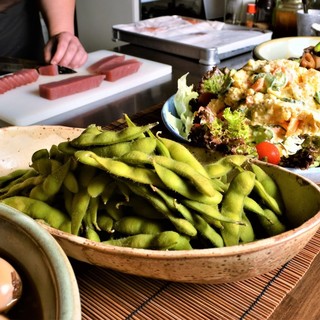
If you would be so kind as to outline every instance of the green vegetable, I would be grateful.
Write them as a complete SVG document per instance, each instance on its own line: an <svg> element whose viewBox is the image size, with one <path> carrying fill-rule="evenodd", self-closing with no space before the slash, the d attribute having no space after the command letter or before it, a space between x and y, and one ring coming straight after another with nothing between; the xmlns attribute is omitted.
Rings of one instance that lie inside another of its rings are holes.
<svg viewBox="0 0 320 320"><path fill-rule="evenodd" d="M208 79L205 79L203 82L204 91L207 92L213 93L219 95L219 94L223 94L228 90L231 85L233 81L231 77L229 71L228 73L224 73L219 70L216 70L212 76Z"/></svg>
<svg viewBox="0 0 320 320"><path fill-rule="evenodd" d="M198 97L198 93L193 90L193 85L189 86L187 84L187 77L188 73L178 79L178 89L174 97L174 103L177 115L177 117L168 112L167 118L168 116L168 122L174 127L178 129L179 133L182 137L187 138L187 136L193 123L193 113L189 104L192 99L196 99Z"/></svg>

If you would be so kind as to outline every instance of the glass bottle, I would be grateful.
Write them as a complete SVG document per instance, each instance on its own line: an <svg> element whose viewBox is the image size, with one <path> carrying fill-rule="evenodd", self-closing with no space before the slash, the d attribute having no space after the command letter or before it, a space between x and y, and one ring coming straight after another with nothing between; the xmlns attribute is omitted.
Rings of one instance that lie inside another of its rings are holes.
<svg viewBox="0 0 320 320"><path fill-rule="evenodd" d="M273 12L275 5L275 0L256 0L256 10L257 8L256 17L256 26L262 29L271 29L272 27L272 20Z"/></svg>
<svg viewBox="0 0 320 320"><path fill-rule="evenodd" d="M302 4L302 0L279 0L276 7L274 11L274 16L273 37L275 38L282 37L297 36L297 19L296 15L296 11L302 9L303 5Z"/></svg>
<svg viewBox="0 0 320 320"><path fill-rule="evenodd" d="M248 3L247 6L246 19L245 23L247 27L252 28L254 24L256 12L256 4L254 3Z"/></svg>

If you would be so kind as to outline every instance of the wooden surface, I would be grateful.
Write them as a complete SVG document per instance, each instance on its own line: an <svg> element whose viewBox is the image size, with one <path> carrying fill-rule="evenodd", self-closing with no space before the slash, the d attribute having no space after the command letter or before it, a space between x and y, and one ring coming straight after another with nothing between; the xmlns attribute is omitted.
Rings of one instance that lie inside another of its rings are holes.
<svg viewBox="0 0 320 320"><path fill-rule="evenodd" d="M319 301L320 293L320 256L319 254L313 262L310 268L294 289L285 297L281 304L277 307L275 311L269 319L270 320L316 320L320 320L320 305Z"/></svg>

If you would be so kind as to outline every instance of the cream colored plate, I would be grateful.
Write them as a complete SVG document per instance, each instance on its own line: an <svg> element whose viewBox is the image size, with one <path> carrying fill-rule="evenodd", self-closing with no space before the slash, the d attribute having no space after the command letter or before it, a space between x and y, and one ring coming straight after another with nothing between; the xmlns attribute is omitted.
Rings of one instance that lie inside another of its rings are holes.
<svg viewBox="0 0 320 320"><path fill-rule="evenodd" d="M281 38L270 40L256 46L253 52L255 58L262 60L271 60L280 59L297 58L301 57L304 48L306 48L312 45L313 46L320 42L320 37L287 37L285 38Z"/></svg>

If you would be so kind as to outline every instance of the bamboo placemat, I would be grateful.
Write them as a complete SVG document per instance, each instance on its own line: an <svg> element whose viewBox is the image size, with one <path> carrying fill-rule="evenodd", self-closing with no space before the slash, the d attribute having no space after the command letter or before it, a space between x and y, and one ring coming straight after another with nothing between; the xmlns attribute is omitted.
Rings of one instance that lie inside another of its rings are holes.
<svg viewBox="0 0 320 320"><path fill-rule="evenodd" d="M221 319L225 320L246 319L268 319L276 308L290 291L294 288L307 271L320 250L320 229L300 253L280 268L266 274L247 280L227 284L209 285L176 283L123 274L115 271L75 261L72 262L79 285L82 307L83 320L148 320L170 320L207 320Z"/></svg>
<svg viewBox="0 0 320 320"><path fill-rule="evenodd" d="M247 280L228 284L210 285L176 283L133 276L75 261L72 262L78 282L82 305L83 320L95 319L130 320L159 320L164 319L176 320L221 319L225 320L244 319L268 319L276 308L290 291L294 288L307 271L320 250L320 229L312 239L300 253L280 268L266 274ZM130 117L138 124L150 123L156 121L160 122L158 130L164 131L164 135L168 134L161 122L161 104ZM107 127L114 129L125 126L125 120L120 119Z"/></svg>

